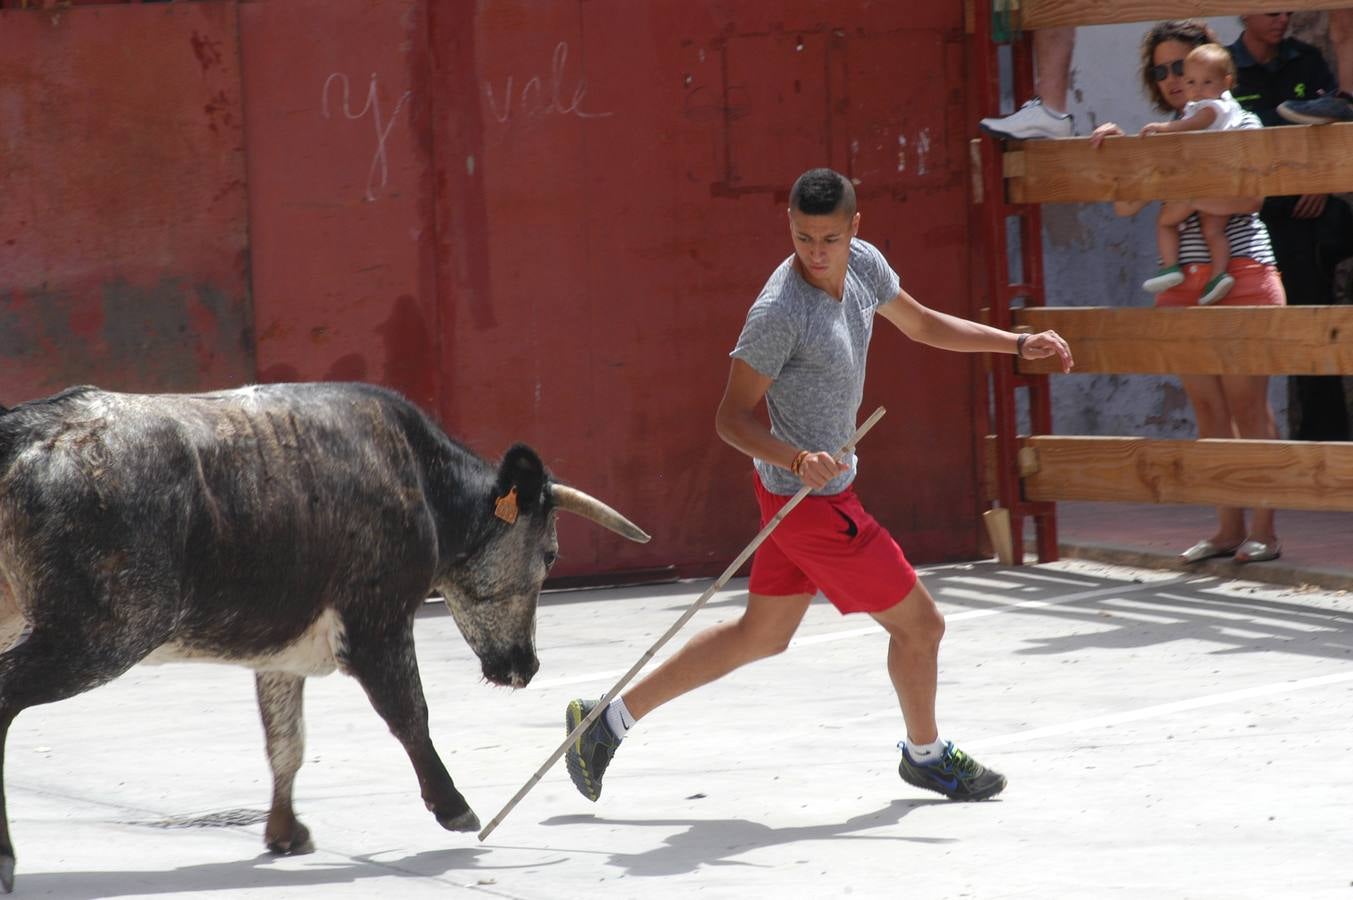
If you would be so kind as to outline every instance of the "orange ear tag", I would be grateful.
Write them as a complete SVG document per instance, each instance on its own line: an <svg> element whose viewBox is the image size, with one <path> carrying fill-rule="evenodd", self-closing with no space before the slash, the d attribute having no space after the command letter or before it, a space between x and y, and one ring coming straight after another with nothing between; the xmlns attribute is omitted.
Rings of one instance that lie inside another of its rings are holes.
<svg viewBox="0 0 1353 900"><path fill-rule="evenodd" d="M509 524L514 524L518 516L517 494L516 488L512 487L507 494L496 500L494 513L496 517Z"/></svg>

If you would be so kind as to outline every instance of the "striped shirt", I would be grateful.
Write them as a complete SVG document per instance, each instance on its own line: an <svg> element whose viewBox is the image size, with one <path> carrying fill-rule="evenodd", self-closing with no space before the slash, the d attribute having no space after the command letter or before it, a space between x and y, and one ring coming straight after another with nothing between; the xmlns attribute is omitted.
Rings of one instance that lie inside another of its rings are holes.
<svg viewBox="0 0 1353 900"><path fill-rule="evenodd" d="M1266 265L1276 265L1276 258L1273 251L1268 231L1257 213L1231 216L1225 230L1232 258L1244 257ZM1210 264L1211 257L1202 233L1198 216L1195 212L1180 227L1180 242L1179 265ZM1258 117L1247 111L1236 128L1253 128L1262 127Z"/></svg>
<svg viewBox="0 0 1353 900"><path fill-rule="evenodd" d="M1244 257L1266 265L1276 265L1276 258L1273 252L1268 231L1257 213L1231 216L1225 230L1232 258ZM1187 219L1180 229L1180 244L1179 265L1196 264L1210 264L1211 257L1203 236L1196 212Z"/></svg>

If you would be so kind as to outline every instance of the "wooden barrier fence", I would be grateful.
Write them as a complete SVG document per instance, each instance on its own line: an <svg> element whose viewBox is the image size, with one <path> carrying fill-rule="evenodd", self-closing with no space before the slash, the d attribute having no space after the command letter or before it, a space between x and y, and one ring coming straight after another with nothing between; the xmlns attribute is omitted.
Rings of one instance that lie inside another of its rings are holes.
<svg viewBox="0 0 1353 900"><path fill-rule="evenodd" d="M1083 26L1270 12L1275 10L1274 4L1251 0L1021 0L1006 0L1014 9L1013 18L1018 27L1028 30L1066 26ZM1348 0L1297 0L1281 5L1282 10L1324 10L1346 8Z"/></svg>
<svg viewBox="0 0 1353 900"><path fill-rule="evenodd" d="M999 467L1015 470L1023 502L1096 501L1196 504L1272 508L1353 511L1353 443L1234 440L1153 440L1137 437L1019 436L1014 459L1000 459L994 434L987 440L986 495L996 500ZM1353 190L1353 123L1322 126L1293 126L1223 132L1111 138L1095 149L1083 138L1006 143L1001 161L1008 203L1097 202L1328 193ZM1353 375L1353 307L1124 308L1028 308L1011 310L1015 327L1031 331L1057 329L1073 347L1077 373L1263 375ZM1150 2L1143 0L1003 0L1013 5L1013 22L1025 29L1270 11L1272 6L1246 0ZM1020 562L1007 509L990 509L984 517L998 555L1006 564ZM1052 360L1016 362L1019 377L1059 374ZM1350 7L1353 0L1297 0L1284 8L1316 10ZM992 152L1002 145L987 138L976 153Z"/></svg>

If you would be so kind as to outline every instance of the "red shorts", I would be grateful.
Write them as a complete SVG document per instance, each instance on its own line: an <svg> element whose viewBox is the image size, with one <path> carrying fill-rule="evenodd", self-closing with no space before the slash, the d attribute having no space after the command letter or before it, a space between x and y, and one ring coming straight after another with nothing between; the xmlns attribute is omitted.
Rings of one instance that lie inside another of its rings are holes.
<svg viewBox="0 0 1353 900"><path fill-rule="evenodd" d="M1286 305L1286 296L1277 267L1260 263L1250 258L1232 257L1227 269L1236 282L1226 296L1213 305L1219 306L1249 306ZM1185 277L1184 282L1157 295L1156 307L1196 306L1205 285L1211 276L1211 266L1206 264L1187 264L1182 267Z"/></svg>
<svg viewBox="0 0 1353 900"><path fill-rule="evenodd" d="M917 582L917 575L890 534L862 506L852 486L834 496L807 496L777 527L757 551L753 559L749 587L751 593L775 597L822 592L840 612L880 612L895 605L909 594ZM763 527L792 498L768 493L758 477L754 478Z"/></svg>

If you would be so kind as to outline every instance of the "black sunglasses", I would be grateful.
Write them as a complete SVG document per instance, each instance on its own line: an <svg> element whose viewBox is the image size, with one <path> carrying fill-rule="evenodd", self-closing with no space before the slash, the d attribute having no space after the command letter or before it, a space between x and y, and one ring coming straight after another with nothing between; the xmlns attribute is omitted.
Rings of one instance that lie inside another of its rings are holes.
<svg viewBox="0 0 1353 900"><path fill-rule="evenodd" d="M1153 65L1149 71L1154 81L1162 81L1171 74L1178 76L1182 76L1184 71L1184 59L1178 59L1167 65L1163 64Z"/></svg>

